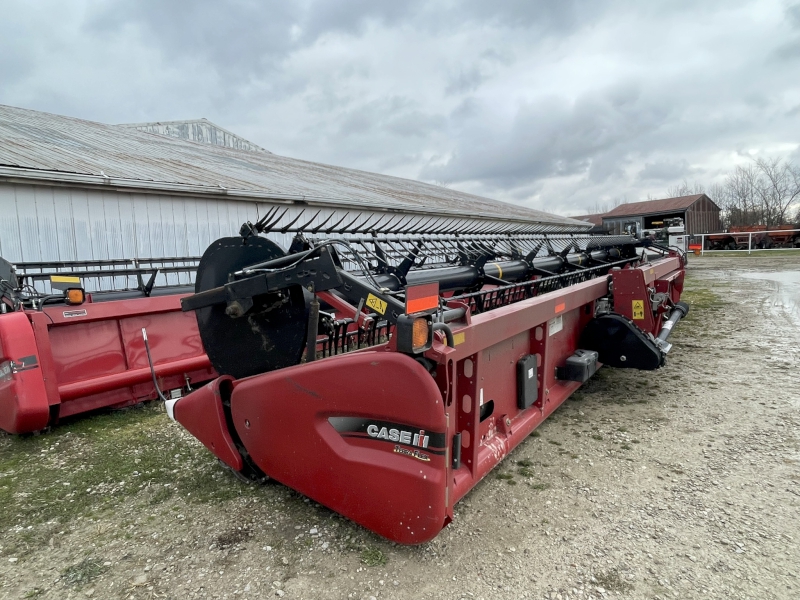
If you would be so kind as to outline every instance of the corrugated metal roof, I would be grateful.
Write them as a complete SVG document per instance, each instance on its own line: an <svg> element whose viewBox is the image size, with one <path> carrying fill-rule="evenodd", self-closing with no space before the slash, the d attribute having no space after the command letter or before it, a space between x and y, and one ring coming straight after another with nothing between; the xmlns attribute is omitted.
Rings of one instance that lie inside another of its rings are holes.
<svg viewBox="0 0 800 600"><path fill-rule="evenodd" d="M112 185L151 189L156 182L160 190L195 193L201 190L218 193L235 192L237 196L262 200L269 197L323 202L335 206L396 210L537 223L557 228L581 229L587 227L586 223L519 206L416 181L284 157L273 154L248 152L148 133L132 129L0 105L0 165L20 170L15 177L36 179L36 172L57 172L49 178L58 178L60 173L87 176L86 183L99 181ZM74 175L65 180L77 182Z"/></svg>
<svg viewBox="0 0 800 600"><path fill-rule="evenodd" d="M642 215L680 211L689 207L706 194L697 194L693 195L623 204L602 215L605 218L612 218L626 216Z"/></svg>
<svg viewBox="0 0 800 600"><path fill-rule="evenodd" d="M573 219L590 223L596 226L602 226L602 222L603 214L597 213L598 214L582 215L569 217Z"/></svg>
<svg viewBox="0 0 800 600"><path fill-rule="evenodd" d="M249 151L268 152L267 150L215 124L204 118L200 119L122 124L117 126L141 131L174 137L192 141Z"/></svg>

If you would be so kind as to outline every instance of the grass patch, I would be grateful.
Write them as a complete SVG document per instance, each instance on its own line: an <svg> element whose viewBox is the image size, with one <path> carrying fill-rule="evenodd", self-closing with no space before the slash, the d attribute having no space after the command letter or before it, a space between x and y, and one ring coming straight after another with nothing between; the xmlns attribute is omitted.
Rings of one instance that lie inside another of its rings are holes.
<svg viewBox="0 0 800 600"><path fill-rule="evenodd" d="M524 477L533 477L535 474L533 470L529 467L521 467L519 470L519 474Z"/></svg>
<svg viewBox="0 0 800 600"><path fill-rule="evenodd" d="M361 562L367 566L374 567L385 565L387 562L387 557L380 549L368 548L361 552Z"/></svg>
<svg viewBox="0 0 800 600"><path fill-rule="evenodd" d="M558 446L561 446L562 444L563 443L553 440L548 440L548 443Z"/></svg>
<svg viewBox="0 0 800 600"><path fill-rule="evenodd" d="M72 586L82 586L94 580L106 570L99 560L92 558L87 558L79 563L69 566L61 572L61 578L65 585Z"/></svg>
<svg viewBox="0 0 800 600"><path fill-rule="evenodd" d="M593 574L596 580L598 585L608 590L616 592L625 592L630 591L634 588L629 582L624 581L616 570L609 570L609 571Z"/></svg>
<svg viewBox="0 0 800 600"><path fill-rule="evenodd" d="M706 288L700 288L692 286L688 286L684 290L681 296L681 300L687 303L692 308L701 310L719 308L724 306L721 296ZM691 310L687 318L692 316Z"/></svg>
<svg viewBox="0 0 800 600"><path fill-rule="evenodd" d="M0 530L10 531L10 545L17 544L25 554L48 542L54 528L60 528L77 518L97 516L123 505L133 512L137 505L160 505L175 496L186 502L198 503L219 502L257 493L258 486L247 486L225 471L211 453L168 419L161 404L153 403L142 408L94 415L70 422L42 435L0 436L0 503L4 508L0 513Z"/></svg>
<svg viewBox="0 0 800 600"><path fill-rule="evenodd" d="M540 491L545 490L550 488L550 484L542 482L536 482L538 483L533 483L529 484L532 489L538 490Z"/></svg>

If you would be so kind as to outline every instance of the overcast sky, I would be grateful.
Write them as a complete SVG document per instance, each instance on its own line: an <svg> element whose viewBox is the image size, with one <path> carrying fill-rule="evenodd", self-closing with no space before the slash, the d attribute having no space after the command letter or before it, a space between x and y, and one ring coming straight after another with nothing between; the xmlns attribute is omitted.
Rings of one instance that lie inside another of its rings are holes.
<svg viewBox="0 0 800 600"><path fill-rule="evenodd" d="M786 156L800 162L800 4L775 0L557 0L478 0L422 2L410 0L227 0L166 1L0 0L0 103L111 123L206 118L278 154L422 180L562 214L576 214L624 195L629 201L658 197L683 180L712 183L750 156Z"/></svg>

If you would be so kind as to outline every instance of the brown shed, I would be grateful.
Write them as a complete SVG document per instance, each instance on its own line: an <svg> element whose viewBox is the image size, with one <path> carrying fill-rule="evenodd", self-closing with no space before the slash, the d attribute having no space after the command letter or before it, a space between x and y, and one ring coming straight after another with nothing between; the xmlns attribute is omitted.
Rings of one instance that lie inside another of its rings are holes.
<svg viewBox="0 0 800 600"><path fill-rule="evenodd" d="M613 234L618 234L624 232L628 224L635 224L638 230L659 228L665 219L679 217L683 219L688 235L717 232L722 230L720 215L720 207L713 202L705 193L695 195L623 204L602 215L603 225Z"/></svg>

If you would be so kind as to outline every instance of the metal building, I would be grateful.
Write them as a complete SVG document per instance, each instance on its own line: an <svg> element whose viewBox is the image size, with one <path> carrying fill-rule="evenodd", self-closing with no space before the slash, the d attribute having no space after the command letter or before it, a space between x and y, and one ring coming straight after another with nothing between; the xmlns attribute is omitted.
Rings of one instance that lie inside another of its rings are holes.
<svg viewBox="0 0 800 600"><path fill-rule="evenodd" d="M666 218L682 217L688 235L721 231L720 208L705 194L694 195L622 204L601 216L603 227L613 234L618 234L624 232L627 225L636 225L638 231L659 228Z"/></svg>
<svg viewBox="0 0 800 600"><path fill-rule="evenodd" d="M0 256L13 263L178 257L198 257L214 239L237 234L243 222L254 221L268 213L282 215L276 230L294 222L309 220L309 227L329 225L345 218L364 225L389 220L425 217L423 224L433 230L448 223L474 224L474 230L494 229L562 234L588 230L589 224L421 182L288 158L263 151L252 151L143 131L136 127L110 125L0 105ZM287 247L292 236L278 233L274 240Z"/></svg>

